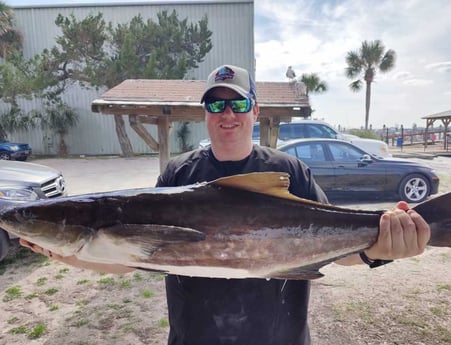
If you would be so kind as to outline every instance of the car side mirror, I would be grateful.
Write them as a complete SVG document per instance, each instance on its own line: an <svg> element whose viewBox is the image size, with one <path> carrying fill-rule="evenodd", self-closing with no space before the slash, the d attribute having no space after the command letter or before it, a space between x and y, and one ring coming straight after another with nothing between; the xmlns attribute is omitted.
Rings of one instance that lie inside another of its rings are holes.
<svg viewBox="0 0 451 345"><path fill-rule="evenodd" d="M372 159L370 155L369 154L365 154L361 156L360 161L360 162L365 163L372 163Z"/></svg>

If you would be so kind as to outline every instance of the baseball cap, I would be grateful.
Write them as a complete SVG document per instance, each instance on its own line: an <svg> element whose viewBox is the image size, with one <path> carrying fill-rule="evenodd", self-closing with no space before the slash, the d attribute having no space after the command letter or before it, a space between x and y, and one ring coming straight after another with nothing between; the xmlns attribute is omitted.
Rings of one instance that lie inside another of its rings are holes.
<svg viewBox="0 0 451 345"><path fill-rule="evenodd" d="M201 103L205 102L206 95L213 89L217 87L225 87L233 90L244 97L256 100L256 91L255 84L247 70L233 65L223 65L212 71L208 77L205 90L201 99Z"/></svg>

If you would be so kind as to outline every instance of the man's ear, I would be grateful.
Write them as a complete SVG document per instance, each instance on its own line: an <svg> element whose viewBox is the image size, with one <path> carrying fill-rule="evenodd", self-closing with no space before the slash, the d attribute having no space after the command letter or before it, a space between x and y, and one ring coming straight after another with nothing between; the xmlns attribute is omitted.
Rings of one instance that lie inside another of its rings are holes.
<svg viewBox="0 0 451 345"><path fill-rule="evenodd" d="M259 113L259 105L256 103L253 108L254 121L256 121L258 117Z"/></svg>

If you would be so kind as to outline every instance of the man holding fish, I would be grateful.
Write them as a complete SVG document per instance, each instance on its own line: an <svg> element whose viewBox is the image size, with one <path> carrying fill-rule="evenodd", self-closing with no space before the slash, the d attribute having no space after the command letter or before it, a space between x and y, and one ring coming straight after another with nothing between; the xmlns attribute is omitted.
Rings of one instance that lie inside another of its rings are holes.
<svg viewBox="0 0 451 345"><path fill-rule="evenodd" d="M301 345L311 344L307 320L310 284L308 280L274 279L232 279L208 278L167 275L166 282L170 327L168 345L194 344L198 345L217 344L293 344ZM279 151L252 144L252 132L259 113L255 85L248 71L237 66L225 65L217 68L209 75L201 101L205 107L205 118L212 146L183 154L170 161L166 169L158 179L157 186L164 187L181 186L238 174L268 171L285 172L290 175L289 191L299 197L327 203L327 198L315 181L308 167L295 158ZM430 237L430 228L424 219L404 202L399 202L396 207L380 216L379 235L376 244L364 251L343 258L335 262L343 265L366 264L375 267L399 258L411 257L423 253ZM37 252L74 266L110 273L125 273L134 269L125 266L80 261L74 256L63 257L22 239L21 244ZM224 214L229 211L224 207Z"/></svg>

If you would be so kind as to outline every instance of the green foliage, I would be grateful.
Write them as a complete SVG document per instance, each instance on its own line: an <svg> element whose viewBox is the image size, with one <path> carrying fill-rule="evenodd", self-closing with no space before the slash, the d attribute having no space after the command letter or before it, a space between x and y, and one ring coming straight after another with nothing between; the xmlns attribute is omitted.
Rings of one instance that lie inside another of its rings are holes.
<svg viewBox="0 0 451 345"><path fill-rule="evenodd" d="M28 338L31 339L37 339L41 337L47 331L47 327L46 326L42 324L38 324L32 329L28 332Z"/></svg>
<svg viewBox="0 0 451 345"><path fill-rule="evenodd" d="M10 53L16 51L20 51L22 48L23 39L22 35L19 31L15 29L15 16L14 12L11 7L4 3L5 2L0 1L0 57L7 59Z"/></svg>
<svg viewBox="0 0 451 345"><path fill-rule="evenodd" d="M302 74L300 81L304 83L307 89L307 95L310 93L321 93L327 91L328 89L327 83L323 81L321 81L318 75L314 73L309 73L311 74Z"/></svg>
<svg viewBox="0 0 451 345"><path fill-rule="evenodd" d="M349 133L357 136L363 138L373 139L380 140L380 137L374 131L367 129L369 130L361 129L351 129L349 132Z"/></svg>
<svg viewBox="0 0 451 345"><path fill-rule="evenodd" d="M66 17L59 15L55 23L62 31L63 35L58 37L56 41L59 46L52 49L53 61L53 67L57 66L55 71L64 80L69 79L80 83L86 86L104 87L111 88L126 79L135 78L172 79L182 79L189 69L196 68L212 48L211 39L212 34L208 29L208 19L205 17L197 23L188 23L187 19L180 20L175 10L169 15L167 10L157 14L158 22L151 20L146 21L139 15L134 17L129 23L119 24L115 27L110 23L106 24L101 13L89 16L79 21L74 16Z"/></svg>
<svg viewBox="0 0 451 345"><path fill-rule="evenodd" d="M370 103L371 97L371 84L374 80L377 70L383 73L393 69L395 65L396 53L391 49L386 51L383 43L379 40L369 42L367 41L362 42L361 48L357 51L351 51L347 53L346 60L347 66L345 70L345 75L350 79L358 78L349 85L349 86L352 91L357 92L361 90L365 81L366 86L366 93L365 108L366 112L365 117L365 129L368 129Z"/></svg>
<svg viewBox="0 0 451 345"><path fill-rule="evenodd" d="M190 136L189 122L183 122L178 129L176 133L179 141L181 152L185 152L189 151L193 149L192 145L188 145L189 134Z"/></svg>
<svg viewBox="0 0 451 345"><path fill-rule="evenodd" d="M3 300L4 302L8 302L10 301L21 297L23 293L22 292L21 288L17 286L13 286L15 287L8 288L5 292L5 297L4 295Z"/></svg>

